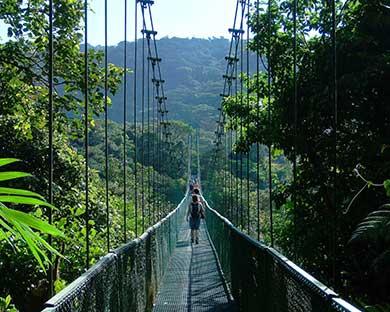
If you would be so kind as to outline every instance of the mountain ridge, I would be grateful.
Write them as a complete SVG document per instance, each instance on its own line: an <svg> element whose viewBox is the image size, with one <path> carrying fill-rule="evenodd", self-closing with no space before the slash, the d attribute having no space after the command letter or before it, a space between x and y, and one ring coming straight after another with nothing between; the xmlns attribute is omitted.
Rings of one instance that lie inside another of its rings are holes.
<svg viewBox="0 0 390 312"><path fill-rule="evenodd" d="M162 77L165 81L165 94L168 98L167 105L169 112L168 119L181 120L196 128L200 128L206 131L213 131L215 127L215 121L219 113L218 108L220 104L220 94L223 89L224 82L222 77L226 69L226 62L225 57L229 51L230 40L222 37L218 38L214 37L208 39L194 38L165 37L157 40L158 52L162 60L161 65ZM138 116L141 116L142 94L142 39L138 39L137 44L137 77L138 85L137 90ZM109 112L110 119L119 122L123 122L123 86L112 99L113 104ZM124 61L123 49L124 40L115 46L108 46L108 62L123 67ZM127 80L127 89L128 121L133 119L134 87L133 83L134 73L130 73ZM134 42L127 42L127 68L134 69L135 65L134 57L135 47ZM255 68L255 57L251 55L251 68ZM145 110L147 106L147 90L145 86ZM147 62L145 62L145 77L147 77ZM96 46L95 49L102 50L103 46ZM147 47L147 41L144 46Z"/></svg>

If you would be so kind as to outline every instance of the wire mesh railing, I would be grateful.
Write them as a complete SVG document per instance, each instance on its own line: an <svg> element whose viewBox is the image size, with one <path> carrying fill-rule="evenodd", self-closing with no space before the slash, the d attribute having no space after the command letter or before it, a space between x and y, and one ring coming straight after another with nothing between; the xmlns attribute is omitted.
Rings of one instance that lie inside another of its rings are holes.
<svg viewBox="0 0 390 312"><path fill-rule="evenodd" d="M140 237L107 254L85 273L52 298L45 304L43 312L56 312L79 311L98 312L102 311L129 312L151 311L159 286L168 264L170 257L174 250L178 235L179 225L183 222L187 204L187 197L186 195L176 209L155 225L151 227Z"/></svg>
<svg viewBox="0 0 390 312"><path fill-rule="evenodd" d="M339 297L340 296L282 255L274 249L259 242L237 229L230 221L211 208L205 200L207 209L207 228L216 250L227 283L240 311L252 311L279 312L287 311L292 312L329 312L333 311L352 312L361 311Z"/></svg>

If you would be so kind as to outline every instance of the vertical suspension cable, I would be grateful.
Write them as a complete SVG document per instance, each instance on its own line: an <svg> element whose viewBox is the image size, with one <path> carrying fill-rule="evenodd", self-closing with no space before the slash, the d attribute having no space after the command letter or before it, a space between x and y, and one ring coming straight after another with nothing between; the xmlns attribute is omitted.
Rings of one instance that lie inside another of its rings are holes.
<svg viewBox="0 0 390 312"><path fill-rule="evenodd" d="M229 197L230 205L229 203L230 211L230 220L233 221L233 203L234 205L233 198L234 200L233 193L233 166L232 151L232 147L233 133L231 129L229 132L228 149L229 155L228 153L229 161L229 189L230 189L229 193Z"/></svg>
<svg viewBox="0 0 390 312"><path fill-rule="evenodd" d="M197 172L198 182L199 186L201 186L201 177L200 160L200 131L198 127L197 132L197 170L198 168Z"/></svg>
<svg viewBox="0 0 390 312"><path fill-rule="evenodd" d="M145 34L143 31L142 38L142 87L141 116L141 163L142 165L140 169L141 171L141 210L142 218L142 234L145 230L145 200L144 177L144 163L145 165L144 156L144 129L145 113L144 115L145 107Z"/></svg>
<svg viewBox="0 0 390 312"><path fill-rule="evenodd" d="M225 143L224 141L225 147L225 173L226 171L225 178L225 182L224 180L226 191L226 198L227 204L225 208L226 216L230 221L231 219L231 206L230 195L231 191L230 186L230 175L229 168L230 170L229 151L229 131L227 128L225 131ZM228 122L226 119L226 123Z"/></svg>
<svg viewBox="0 0 390 312"><path fill-rule="evenodd" d="M240 211L239 204L239 158L238 153L239 152L235 151L235 184L236 214L236 219L235 223L238 227L239 219L239 215ZM238 102L238 62L235 67L235 75L236 79L235 80L235 93L236 97L235 101L237 106ZM234 123L235 121L235 129L236 127L235 136L235 145L237 145L238 138L239 122L238 117L236 117Z"/></svg>
<svg viewBox="0 0 390 312"><path fill-rule="evenodd" d="M124 78L123 105L123 206L124 204L123 211L123 221L124 227L123 238L123 242L126 243L127 241L127 143L127 84L127 0L125 0L124 5Z"/></svg>
<svg viewBox="0 0 390 312"><path fill-rule="evenodd" d="M292 196L294 216L293 215L294 229L294 235L293 239L294 249L294 256L297 261L297 128L298 108L297 69L297 0L293 0L293 88L294 96L293 94L294 101L293 106L294 104L293 136L294 136L293 159L293 187Z"/></svg>
<svg viewBox="0 0 390 312"><path fill-rule="evenodd" d="M256 208L257 234L257 238L260 242L261 237L260 232L260 144L257 139L256 146ZM260 82L259 78L260 72L260 62L259 58L260 58L259 44L256 44L256 91L257 89L256 98L256 116L257 122L256 126L258 130L260 125L259 123L260 119ZM257 0L256 5L256 27L259 21L259 16L260 12L259 5L260 0Z"/></svg>
<svg viewBox="0 0 390 312"><path fill-rule="evenodd" d="M135 23L134 50L134 80L133 101L134 99L133 108L133 113L134 135L134 212L135 234L138 238L138 189L137 154L137 141L138 143L137 136L137 71L138 43L137 45L138 37L138 1L135 1L135 15L134 19Z"/></svg>
<svg viewBox="0 0 390 312"><path fill-rule="evenodd" d="M90 231L89 220L90 216L89 205L89 124L88 120L89 116L89 107L88 91L89 87L88 82L89 77L88 72L88 1L86 0L84 2L84 18L85 22L84 47L84 115L85 147L85 213L86 235L86 269L90 268L89 267L90 259L90 248L89 235Z"/></svg>
<svg viewBox="0 0 390 312"><path fill-rule="evenodd" d="M249 35L250 30L249 21L250 23L250 0L248 0L247 7L247 37L246 56L246 60L247 64L246 68L247 82L247 91L246 89L247 96L246 100L247 100L248 115L246 137L248 144L248 150L246 160L246 174L247 174L246 178L247 186L246 184L247 192L247 233L250 234L250 179L250 166L249 168L250 154L251 147L249 144L249 128L250 124L249 123L250 105L249 100L250 100L249 96L250 88L249 84L250 72L249 46L250 34Z"/></svg>
<svg viewBox="0 0 390 312"><path fill-rule="evenodd" d="M48 113L48 123L49 145L48 158L49 162L48 187L48 195L49 203L53 205L53 172L54 168L53 151L53 129L54 131L53 122L53 88L54 90L53 74L54 61L53 52L53 0L49 0L49 43L48 60L49 64L48 79L49 84ZM53 275L53 267L50 263L48 275L49 285L49 297L51 298L53 295L54 286ZM52 208L48 206L48 221L51 225L53 221L52 212ZM52 245L52 237L53 236L49 235L48 240L49 244ZM49 257L51 263L52 261L53 255L50 252Z"/></svg>
<svg viewBox="0 0 390 312"><path fill-rule="evenodd" d="M192 173L192 142L192 137L191 133L188 137L188 167L189 179L191 179Z"/></svg>
<svg viewBox="0 0 390 312"><path fill-rule="evenodd" d="M156 122L157 129L156 127L157 133L157 170L158 174L157 179L157 191L159 195L158 202L157 202L159 209L159 219L161 219L163 215L162 205L161 203L162 197L160 187L161 189L161 177L162 173L161 166L161 118L160 110L161 111L159 102L157 99L156 103L157 107L157 124Z"/></svg>
<svg viewBox="0 0 390 312"><path fill-rule="evenodd" d="M240 160L240 213L240 226L243 231L244 228L244 211L243 188L243 152L239 152ZM243 84L244 62L244 54L243 37L240 43L240 76L241 74L240 81L240 108L242 109L244 105L243 96ZM241 115L240 120L240 141L243 140L243 118ZM241 21L241 26L240 28L242 31L243 27L243 18ZM242 6L244 6L246 1L242 1ZM243 9L243 13L245 13L245 9Z"/></svg>
<svg viewBox="0 0 390 312"><path fill-rule="evenodd" d="M332 94L334 113L334 126L333 124L334 132L334 148L333 163L334 161L333 170L333 180L334 188L333 186L334 208L334 220L332 230L332 268L333 282L336 287L338 282L336 276L336 250L337 240L336 236L338 227L337 222L338 222L337 199L337 169L338 161L337 157L338 125L338 95L337 84L338 86L337 77L337 29L336 8L336 4L335 0L331 0L332 30L331 36L332 44L332 90Z"/></svg>
<svg viewBox="0 0 390 312"><path fill-rule="evenodd" d="M105 118L105 193L106 215L106 226L107 234L106 238L107 242L107 252L111 251L110 250L110 217L109 212L110 214L109 199L109 171L108 148L108 5L107 0L105 0L104 4L105 8L104 11L105 43L104 52L105 50L104 65L105 63L104 70L104 96Z"/></svg>
<svg viewBox="0 0 390 312"><path fill-rule="evenodd" d="M156 141L155 146L156 148L155 153L156 163L156 167L155 165L156 171L155 188L156 196L157 214L158 214L157 218L159 219L162 217L161 210L161 205L159 204L161 195L160 194L159 190L160 170L160 146L159 125L159 120L160 122L159 114L158 101L155 101L156 118L155 121L155 135ZM158 89L157 86L156 89Z"/></svg>
<svg viewBox="0 0 390 312"><path fill-rule="evenodd" d="M227 117L224 117L223 134L223 139L224 139L222 152L224 156L223 155L224 163L223 165L224 169L224 178L223 185L225 192L224 199L225 203L224 208L224 216L230 219L229 214L229 194L228 173L228 150L227 152L228 144L228 135L225 128L227 127L225 125Z"/></svg>
<svg viewBox="0 0 390 312"><path fill-rule="evenodd" d="M153 152L153 174L152 178L153 182L152 181L153 187L153 208L154 220L156 221L159 216L158 208L156 207L157 203L156 178L157 180L157 157L156 159L157 151L157 130L156 126L157 120L157 111L156 107L157 105L155 102L155 98L153 95L152 100L152 111L153 119L152 123L153 127L153 148L152 146ZM154 96L155 92L155 84L152 84L152 93Z"/></svg>
<svg viewBox="0 0 390 312"><path fill-rule="evenodd" d="M154 216L154 214L152 219L152 214L151 210L153 211L151 208L152 202L151 193L152 195L151 174L150 170L151 164L151 158L150 154L151 150L151 141L150 120L150 67L150 61L148 58L147 67L147 160L148 168L147 172L148 190L148 205L149 223L153 224L155 223Z"/></svg>
<svg viewBox="0 0 390 312"><path fill-rule="evenodd" d="M162 205L161 189L162 185L161 181L162 176L161 155L162 144L161 139L161 106L159 101L157 101L157 131L157 166L158 170L157 183L157 190L159 194L159 196L158 205L160 214L159 215L159 219L161 219L164 213L164 211Z"/></svg>
<svg viewBox="0 0 390 312"><path fill-rule="evenodd" d="M223 155L222 159L223 165L222 163L223 175L223 180L222 184L223 196L223 215L226 216L226 210L225 210L228 203L227 196L226 179L226 159ZM224 139L224 141L222 145L222 155L227 154L223 152L226 150L226 137L224 129L224 122L222 122L221 126L222 130L222 135ZM223 117L223 121L224 121L225 117Z"/></svg>
<svg viewBox="0 0 390 312"><path fill-rule="evenodd" d="M271 74L272 67L271 54L271 25L272 21L271 8L271 1L273 0L268 0L268 47L267 51L268 73L267 81L268 93L268 118L269 136L268 141L269 139L268 146L268 163L269 171L268 169L269 199L269 203L270 233L271 247L275 246L274 245L273 228L273 214L272 199L273 201L272 194L272 154L271 131L272 124L271 117Z"/></svg>
<svg viewBox="0 0 390 312"><path fill-rule="evenodd" d="M235 223L238 227L239 219L239 161L237 149L234 154L235 154L235 198L236 204L235 202L236 207L236 211L235 216L236 214L236 219ZM235 92L236 98L235 96L236 106L238 103L238 63L235 68L235 78L236 76L235 82L236 80L235 87ZM238 121L238 117L235 117L235 126L236 130L234 134L234 144L237 145L238 137L238 126L239 128Z"/></svg>

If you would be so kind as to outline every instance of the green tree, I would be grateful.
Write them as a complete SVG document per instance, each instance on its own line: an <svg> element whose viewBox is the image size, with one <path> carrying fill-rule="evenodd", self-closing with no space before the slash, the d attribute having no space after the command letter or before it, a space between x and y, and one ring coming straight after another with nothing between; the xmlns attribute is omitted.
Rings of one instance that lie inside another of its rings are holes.
<svg viewBox="0 0 390 312"><path fill-rule="evenodd" d="M8 0L0 2L0 18L8 27L9 40L0 44L0 155L22 159L21 163L12 165L15 171L29 171L35 178L26 187L47 197L48 173L48 37L48 2L41 0L30 2ZM84 159L70 143L73 139L82 137L84 94L84 54L80 49L80 44L83 34L80 25L83 18L83 1L54 1L54 177L54 205L59 208L54 211L54 225L70 237L74 237L73 243L56 242L55 247L63 254L70 263L64 264L57 255L54 260L54 275L56 280L71 281L83 271L85 260L84 224L85 208L82 201L84 194ZM22 240L14 243L21 253L15 254L8 244L2 243L0 255L3 264L0 268L0 293L12 295L18 308L27 311L39 310L48 293L46 275L36 264L33 257L26 250L27 245ZM103 202L103 185L93 171L90 176L91 182L91 206L96 207L91 213L91 260L92 264L105 250L103 224L105 212ZM102 65L103 56L102 52L91 49L88 56L89 78L89 87L88 91L90 110L89 122L91 129L94 125L93 116L97 116L104 110L104 69ZM123 70L110 64L109 69L109 91L111 96L117 91ZM44 219L47 214L45 207L35 211L30 207L22 205L23 211ZM20 183L16 180L11 187L20 188ZM11 277L10 272L16 272Z"/></svg>
<svg viewBox="0 0 390 312"><path fill-rule="evenodd" d="M347 205L362 186L360 180L355 179L353 171L357 164L363 166L365 173L375 181L384 181L389 175L389 152L384 147L388 145L390 114L388 102L389 44L388 38L390 14L389 6L381 1L336 1L337 15L337 47L338 115L337 146L335 147L334 110L332 95L332 72L331 9L326 2L310 1L299 3L298 14L297 59L298 116L297 133L294 137L294 117L293 44L292 1L272 1L271 12L262 7L258 17L254 12L251 18L251 26L256 35L251 44L252 50L271 57L265 63L272 80L271 99L267 96L267 73L258 73L259 77L243 78L250 91L248 104L245 93L227 99L224 108L231 120L241 117L248 126L237 144L238 149L245 150L253 143L272 144L274 148L281 149L289 160L294 160L294 147L298 157L297 179L296 184L288 183L281 189L275 189L275 198L276 213L291 206L292 192L296 193L298 205L287 220L275 227L277 245L290 256L295 255L299 262L321 279L329 283L332 278L332 261L336 259L336 273L356 271L353 264L363 260L355 253L350 254L346 246L355 225L370 212L387 201L384 192L376 192L369 188L365 190L350 210L346 212ZM358 297L369 293L369 283L364 283L361 276L349 288L342 290ZM336 232L335 252L331 248L332 231ZM340 290L342 277L338 275L334 286ZM271 127L268 127L268 106L272 111ZM262 99L258 117L257 94ZM285 238L292 237L296 246ZM334 153L336 147L337 155L337 168ZM295 216L295 224L290 220ZM242 96L244 106L240 105Z"/></svg>

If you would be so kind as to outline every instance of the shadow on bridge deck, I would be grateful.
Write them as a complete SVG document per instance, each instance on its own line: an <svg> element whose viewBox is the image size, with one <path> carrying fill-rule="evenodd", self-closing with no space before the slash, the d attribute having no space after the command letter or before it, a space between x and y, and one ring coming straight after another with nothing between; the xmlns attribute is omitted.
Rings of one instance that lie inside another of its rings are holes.
<svg viewBox="0 0 390 312"><path fill-rule="evenodd" d="M155 305L153 311L158 312L162 312L175 311L180 312L184 311L188 312L193 311L199 312L208 311L236 311L235 306L226 291L225 285L217 265L217 261L207 234L206 229L204 224L201 225L199 245L191 245L190 240L188 226L185 221L181 226L177 244L166 273L162 281Z"/></svg>

